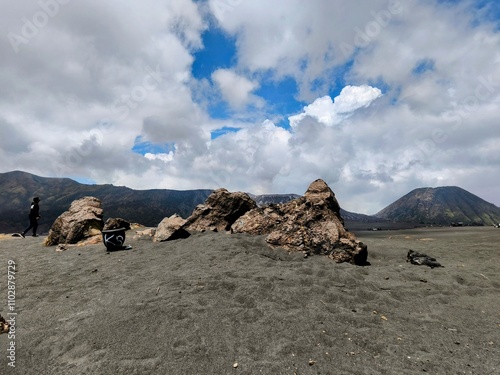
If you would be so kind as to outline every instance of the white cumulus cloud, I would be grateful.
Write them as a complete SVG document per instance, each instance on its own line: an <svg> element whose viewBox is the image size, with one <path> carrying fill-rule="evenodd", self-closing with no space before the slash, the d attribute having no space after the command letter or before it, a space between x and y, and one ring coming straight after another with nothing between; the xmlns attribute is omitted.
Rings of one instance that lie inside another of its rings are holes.
<svg viewBox="0 0 500 375"><path fill-rule="evenodd" d="M45 176L78 176L101 183L110 183L137 188L163 188L186 189L223 187L257 193L303 193L311 181L321 177L331 185L344 209L371 214L418 186L458 185L497 205L500 162L498 155L500 84L498 4L492 1L312 0L262 0L66 1L54 0L59 6L52 16L41 8L42 1L6 1L0 13L0 56L0 171L23 170ZM195 79L193 69L207 30L219 30L234 44L235 54L228 63ZM138 138L145 144L174 144L173 152L141 155L134 150ZM212 97L223 98L231 110L219 117L210 106ZM226 128L232 131L212 140L212 131Z"/></svg>
<svg viewBox="0 0 500 375"><path fill-rule="evenodd" d="M382 95L381 90L377 88L366 85L360 86L347 86L343 88L339 95L332 101L331 96L325 96L317 99L311 104L305 107L302 113L289 117L290 125L294 128L305 118L309 116L326 125L331 126L339 123L357 109L366 107Z"/></svg>
<svg viewBox="0 0 500 375"><path fill-rule="evenodd" d="M259 101L255 95L252 95L252 92L259 87L258 82L252 81L243 76L239 75L232 71L227 69L218 69L212 73L212 80L216 83L220 90L225 101L234 109L240 109L248 105Z"/></svg>

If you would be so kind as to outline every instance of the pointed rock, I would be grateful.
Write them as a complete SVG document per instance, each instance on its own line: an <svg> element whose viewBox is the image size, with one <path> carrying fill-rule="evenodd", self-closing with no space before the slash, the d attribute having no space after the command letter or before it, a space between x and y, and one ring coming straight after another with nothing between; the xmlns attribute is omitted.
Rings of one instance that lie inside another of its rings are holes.
<svg viewBox="0 0 500 375"><path fill-rule="evenodd" d="M331 211L342 221L340 214L340 206L336 198L334 193L326 183L326 182L321 179L317 179L312 183L310 185L306 192L305 191L304 197L307 203L313 206L321 207Z"/></svg>
<svg viewBox="0 0 500 375"><path fill-rule="evenodd" d="M366 264L367 256L367 246L357 240L354 235L345 229L340 214L340 207L333 192L323 180L316 180L309 187L304 196L286 203L253 209L235 221L232 227L233 232L267 235L266 242L274 247L281 247L291 251L306 251L326 255L337 262L348 262L360 265Z"/></svg>

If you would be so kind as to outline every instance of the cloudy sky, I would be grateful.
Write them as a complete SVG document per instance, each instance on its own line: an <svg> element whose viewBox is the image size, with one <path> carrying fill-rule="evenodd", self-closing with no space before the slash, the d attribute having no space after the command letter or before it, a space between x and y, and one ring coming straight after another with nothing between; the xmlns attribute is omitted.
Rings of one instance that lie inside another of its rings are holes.
<svg viewBox="0 0 500 375"><path fill-rule="evenodd" d="M44 0L2 1L0 25L0 172L21 170L47 177L69 177L85 183L110 183L138 189L158 188L185 189L223 187L255 193L303 193L314 179L323 178L335 192L342 208L371 215L415 188L456 185L500 206L500 4L494 0L307 0L143 0Z"/></svg>

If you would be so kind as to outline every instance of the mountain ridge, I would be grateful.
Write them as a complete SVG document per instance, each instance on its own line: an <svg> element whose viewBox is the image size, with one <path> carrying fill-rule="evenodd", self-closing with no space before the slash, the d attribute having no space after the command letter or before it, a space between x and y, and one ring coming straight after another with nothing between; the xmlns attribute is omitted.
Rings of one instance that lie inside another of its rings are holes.
<svg viewBox="0 0 500 375"><path fill-rule="evenodd" d="M41 210L40 233L46 233L56 218L68 209L73 200L86 196L93 196L101 200L104 210L104 219L111 217L119 217L148 226L156 226L163 218L176 213L183 217L188 217L197 205L203 203L213 190L209 189L183 190L158 189L136 190L123 186L115 186L110 184L92 185L83 184L68 178L42 177L22 171L0 172L0 232L18 232L24 229L28 223L27 217L31 200L35 196L41 196ZM449 224L453 221L461 221L467 224L485 224L489 225L500 222L500 208L458 187L442 187L440 188L418 188L407 194L374 215L367 215L350 212L341 208L341 215L346 222L364 223L395 222L434 224ZM301 196L295 194L271 194L257 195L249 194L260 206L271 203L283 203ZM438 202L433 198L432 189L439 189ZM437 215L444 210L446 215Z"/></svg>
<svg viewBox="0 0 500 375"><path fill-rule="evenodd" d="M145 190L134 190L127 187L108 184L100 185L90 185L82 184L68 178L60 178L42 177L19 171L0 173L0 232L22 231L27 224L27 217L31 200L35 196L41 196L40 209L41 214L40 227L40 233L47 231L58 216L67 210L73 200L86 196L93 196L101 200L104 210L104 219L111 217L121 217L132 222L137 222L149 226L155 226L165 217L177 213L184 217L189 216L196 205L204 202L212 190L208 189L186 190L153 189Z"/></svg>
<svg viewBox="0 0 500 375"><path fill-rule="evenodd" d="M417 188L397 200L374 215L375 217L400 222L415 222L425 224L449 224L455 222L460 222L469 225L491 225L500 222L500 208L471 193L466 190L456 186L444 186L433 188L429 187Z"/></svg>

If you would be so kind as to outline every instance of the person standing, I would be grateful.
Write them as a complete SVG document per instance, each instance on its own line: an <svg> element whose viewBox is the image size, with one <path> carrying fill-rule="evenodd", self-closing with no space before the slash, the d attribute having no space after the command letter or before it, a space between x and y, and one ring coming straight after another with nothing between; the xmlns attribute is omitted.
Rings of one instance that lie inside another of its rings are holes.
<svg viewBox="0 0 500 375"><path fill-rule="evenodd" d="M34 197L32 203L30 207L29 220L29 225L21 234L21 235L24 239L26 233L31 229L33 230L33 235L32 233L33 238L38 236L36 233L38 226L38 221L40 217L39 210L39 204L38 204L40 200L39 197Z"/></svg>

